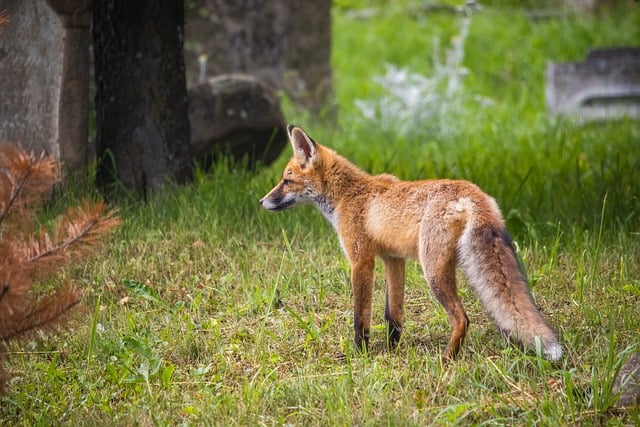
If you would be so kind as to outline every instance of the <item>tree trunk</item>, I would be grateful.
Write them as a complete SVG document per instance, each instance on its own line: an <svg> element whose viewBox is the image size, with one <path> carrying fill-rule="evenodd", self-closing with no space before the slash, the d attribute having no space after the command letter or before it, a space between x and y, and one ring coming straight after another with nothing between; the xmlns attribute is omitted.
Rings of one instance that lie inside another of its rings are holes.
<svg viewBox="0 0 640 427"><path fill-rule="evenodd" d="M95 0L93 30L96 85L96 112L97 118L96 149L99 162L97 174L98 185L105 190L113 190L119 184L142 195L159 188L167 181L186 182L192 177L190 134L183 54L184 18L184 0Z"/></svg>

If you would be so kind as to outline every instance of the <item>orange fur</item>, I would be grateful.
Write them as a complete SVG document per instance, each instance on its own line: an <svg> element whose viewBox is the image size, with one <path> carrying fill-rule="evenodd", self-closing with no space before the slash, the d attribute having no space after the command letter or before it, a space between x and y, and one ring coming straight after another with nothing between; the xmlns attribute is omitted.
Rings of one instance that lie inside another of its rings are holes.
<svg viewBox="0 0 640 427"><path fill-rule="evenodd" d="M374 262L377 255L384 261L387 286L386 317L389 343L393 347L400 338L403 322L405 258L420 260L424 275L436 297L445 309L453 329L443 356L448 359L456 355L466 335L468 320L457 292L455 270L458 265L462 268L486 309L504 334L532 348L538 339L546 357L556 361L563 353L556 333L546 322L536 307L496 202L475 185L467 181L441 180L403 181L387 174L373 176L366 173L330 149L314 142L301 128L289 125L288 130L294 154L284 171L281 181L260 202L264 208L277 212L300 204L314 204L332 224L338 235L342 248L350 263L354 303L354 328L356 345L366 348L369 339Z"/></svg>

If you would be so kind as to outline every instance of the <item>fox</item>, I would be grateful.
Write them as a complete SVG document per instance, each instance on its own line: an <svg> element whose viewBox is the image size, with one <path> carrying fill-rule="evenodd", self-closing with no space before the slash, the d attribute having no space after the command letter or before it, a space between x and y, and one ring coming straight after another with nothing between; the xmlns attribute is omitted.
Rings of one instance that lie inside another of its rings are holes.
<svg viewBox="0 0 640 427"><path fill-rule="evenodd" d="M529 349L541 349L543 356L552 361L560 360L563 352L558 333L547 322L537 307L532 295L522 266L496 200L484 192L476 185L466 180L432 179L413 181L401 180L390 174L370 175L332 149L315 142L300 126L288 125L287 131L293 154L276 186L258 201L268 211L278 212L300 205L313 204L333 226L349 264L353 299L353 324L356 348L367 351L370 335L375 258L380 258L383 262L386 287L386 301L384 311L387 345L394 349L401 338L404 319L405 259L419 260L424 277L435 297L445 310L451 327L451 334L441 357L445 362L454 359L461 348L469 326L469 321L457 291L456 270L460 268L491 318L506 339Z"/></svg>

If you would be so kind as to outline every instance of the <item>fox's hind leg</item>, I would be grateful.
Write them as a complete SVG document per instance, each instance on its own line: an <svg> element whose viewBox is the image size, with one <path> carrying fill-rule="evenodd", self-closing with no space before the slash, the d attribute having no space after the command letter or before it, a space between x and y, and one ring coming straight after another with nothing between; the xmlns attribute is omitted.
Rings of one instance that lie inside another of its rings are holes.
<svg viewBox="0 0 640 427"><path fill-rule="evenodd" d="M388 344L389 348L394 348L400 339L403 325L403 309L404 297L405 275L405 262L404 258L382 257L385 266L386 294L385 319L388 325L387 334Z"/></svg>
<svg viewBox="0 0 640 427"><path fill-rule="evenodd" d="M425 277L437 299L444 308L446 312L452 327L452 332L448 344L443 353L443 359L448 360L455 358L465 337L469 322L457 292L455 277L455 259L445 260L439 259L435 263L423 264L423 268L425 271Z"/></svg>
<svg viewBox="0 0 640 427"><path fill-rule="evenodd" d="M452 359L456 356L465 337L469 322L457 292L456 279L456 240L450 229L442 228L430 228L423 223L424 228L421 232L419 255L424 275L435 296L447 313L452 329L448 344L443 353L443 359L448 360Z"/></svg>

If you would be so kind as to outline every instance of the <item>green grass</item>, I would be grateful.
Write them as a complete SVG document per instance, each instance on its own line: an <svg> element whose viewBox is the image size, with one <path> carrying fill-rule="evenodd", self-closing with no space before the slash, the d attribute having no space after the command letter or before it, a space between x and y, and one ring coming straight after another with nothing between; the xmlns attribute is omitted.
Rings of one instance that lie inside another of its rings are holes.
<svg viewBox="0 0 640 427"><path fill-rule="evenodd" d="M406 328L398 350L383 350L383 279L377 266L371 353L365 356L353 352L349 268L330 226L311 206L275 215L260 209L257 200L273 186L290 154L287 150L274 166L252 173L221 161L211 173L199 173L192 186L170 188L146 202L123 201L118 204L125 223L98 258L62 274L85 288L85 311L67 332L11 346L8 367L14 375L0 406L0 424L156 425L400 425L639 424L639 411L614 409L611 385L617 369L638 345L640 306L640 123L628 120L584 125L548 118L543 104L545 61L581 60L590 46L640 43L640 12L637 7L582 16L570 14L532 22L518 9L490 5L473 15L463 66L469 70L459 94L461 107L445 128L429 122L416 129L385 129L363 118L353 101L386 95L372 78L385 74L385 62L432 77L460 27L461 17L447 14L405 13L397 1L388 12L365 20L348 18L351 2L336 2L345 5L335 10L333 59L335 88L340 113L338 126L310 118L287 104L287 120L305 127L315 139L338 150L371 172L391 172L402 178L446 177L472 179L499 200L540 307L562 334L567 356L557 365L504 344L473 293L463 284L460 291L472 325L460 359L443 366L439 357L450 332L446 316L430 292L416 263L407 264ZM434 36L440 39L440 56L432 54ZM60 199L60 205L74 199L72 193ZM492 101L478 104L478 96Z"/></svg>

